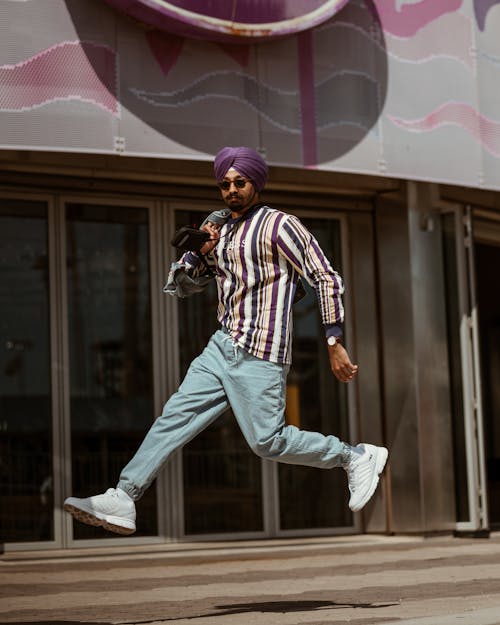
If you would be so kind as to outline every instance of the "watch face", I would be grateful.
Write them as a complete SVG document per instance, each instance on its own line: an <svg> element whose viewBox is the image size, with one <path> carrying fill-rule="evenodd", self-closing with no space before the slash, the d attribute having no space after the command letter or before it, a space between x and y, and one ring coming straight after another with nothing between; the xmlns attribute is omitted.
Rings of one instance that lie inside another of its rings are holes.
<svg viewBox="0 0 500 625"><path fill-rule="evenodd" d="M350 0L269 0L258 2L251 0L104 0L109 4L155 28L179 35L216 41L237 42L242 43L269 39L292 34L314 27L326 21L341 9Z"/></svg>
<svg viewBox="0 0 500 625"><path fill-rule="evenodd" d="M328 344L332 346L336 344L337 342L337 341L336 337L332 336L327 339Z"/></svg>

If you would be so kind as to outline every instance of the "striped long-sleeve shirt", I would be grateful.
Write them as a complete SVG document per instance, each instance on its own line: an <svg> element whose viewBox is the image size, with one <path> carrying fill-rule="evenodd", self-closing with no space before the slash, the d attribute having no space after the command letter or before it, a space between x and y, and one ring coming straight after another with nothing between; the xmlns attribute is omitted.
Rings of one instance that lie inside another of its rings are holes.
<svg viewBox="0 0 500 625"><path fill-rule="evenodd" d="M259 205L242 220L230 219L221 229L219 242L207 259L215 270L218 293L218 319L238 345L256 357L274 362L286 364L291 363L292 306L299 277L303 276L316 292L323 323L336 334L341 333L341 324L344 316L341 296L343 292L342 279L333 268L313 236L296 217L264 205ZM203 272L203 267L197 255L186 253L179 262L194 276Z"/></svg>

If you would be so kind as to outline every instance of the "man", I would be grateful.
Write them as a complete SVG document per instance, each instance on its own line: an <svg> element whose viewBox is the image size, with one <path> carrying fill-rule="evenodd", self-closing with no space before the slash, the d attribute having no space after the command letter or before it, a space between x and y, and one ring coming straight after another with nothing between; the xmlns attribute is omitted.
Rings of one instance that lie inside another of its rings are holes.
<svg viewBox="0 0 500 625"><path fill-rule="evenodd" d="M202 229L211 234L198 253L188 252L172 267L165 291L182 297L201 288L214 274L218 290L218 319L222 327L214 333L204 351L192 362L180 387L165 405L162 415L155 421L136 454L122 471L117 487L109 489L103 494L83 499L69 497L63 507L79 520L123 535L135 532L135 504L166 462L171 453L185 444L210 424L230 406L251 449L261 457L282 462L324 468L343 467L347 472L351 494L349 504L353 511L361 510L374 493L388 456L387 448L366 444L353 447L334 436L305 431L284 423L286 380L291 360L291 318L293 301L301 276L315 288L325 330L325 340L333 373L341 382L350 382L358 372L342 343L343 310L341 297L343 290L341 278L333 269L315 239L297 218L262 204L259 197L267 178L267 164L257 152L248 147L223 148L214 160L215 176L228 212L213 212Z"/></svg>

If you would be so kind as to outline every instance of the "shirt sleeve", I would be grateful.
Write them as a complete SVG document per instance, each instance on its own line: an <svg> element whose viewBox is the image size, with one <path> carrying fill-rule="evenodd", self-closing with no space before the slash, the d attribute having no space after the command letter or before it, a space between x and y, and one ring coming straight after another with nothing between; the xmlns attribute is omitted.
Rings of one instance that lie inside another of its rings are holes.
<svg viewBox="0 0 500 625"><path fill-rule="evenodd" d="M191 277L196 278L201 276L207 272L207 267L196 253L189 251L183 254L176 264L177 268L181 268ZM212 254L205 254L205 262L212 268L216 265Z"/></svg>
<svg viewBox="0 0 500 625"><path fill-rule="evenodd" d="M191 252L187 252L176 262L171 265L166 284L164 285L163 290L167 294L181 298L189 297L195 293L202 291L213 278L214 274L207 271L207 268L198 255ZM215 265L214 258L208 259L208 254L205 258L208 265L209 259Z"/></svg>
<svg viewBox="0 0 500 625"><path fill-rule="evenodd" d="M344 310L342 300L344 289L342 278L333 268L314 237L296 217L289 215L281 222L277 237L277 243L279 252L307 281L315 290L318 301L322 321L325 326L325 335L340 337L342 333L342 326L344 319Z"/></svg>

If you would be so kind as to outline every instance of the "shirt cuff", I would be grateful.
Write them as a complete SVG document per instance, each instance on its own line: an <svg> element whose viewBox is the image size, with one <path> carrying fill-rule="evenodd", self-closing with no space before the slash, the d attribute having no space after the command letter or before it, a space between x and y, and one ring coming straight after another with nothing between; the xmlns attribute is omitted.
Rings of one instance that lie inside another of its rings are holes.
<svg viewBox="0 0 500 625"><path fill-rule="evenodd" d="M195 253L190 251L187 251L183 259L185 263L191 265L189 266L195 267L199 265L201 261L200 257Z"/></svg>
<svg viewBox="0 0 500 625"><path fill-rule="evenodd" d="M324 324L325 330L326 338L333 336L337 338L341 338L343 334L343 329L342 324L338 324L334 323L336 324Z"/></svg>

